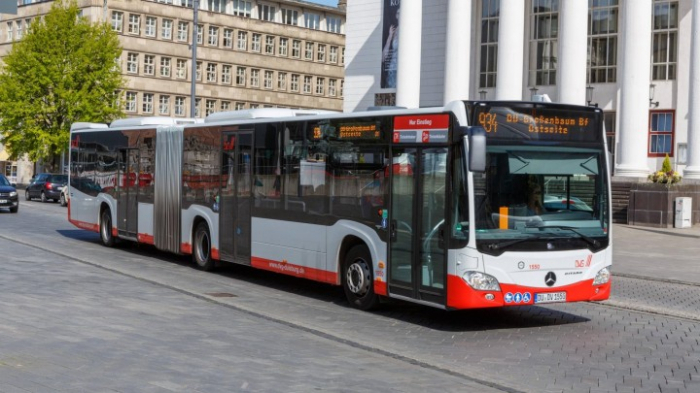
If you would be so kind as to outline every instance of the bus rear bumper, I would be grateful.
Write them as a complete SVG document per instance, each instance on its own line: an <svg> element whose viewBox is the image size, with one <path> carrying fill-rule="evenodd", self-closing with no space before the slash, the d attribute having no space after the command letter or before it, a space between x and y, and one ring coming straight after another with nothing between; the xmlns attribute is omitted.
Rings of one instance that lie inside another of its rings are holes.
<svg viewBox="0 0 700 393"><path fill-rule="evenodd" d="M489 308L495 307L546 304L536 302L537 294L565 294L566 302L591 301L600 301L608 299L610 295L611 281L600 285L593 285L593 279L586 280L565 286L555 287L530 287L500 283L501 291L482 291L471 288L462 278L452 275L448 275L447 307L453 309ZM563 302L563 301L552 301L546 303Z"/></svg>

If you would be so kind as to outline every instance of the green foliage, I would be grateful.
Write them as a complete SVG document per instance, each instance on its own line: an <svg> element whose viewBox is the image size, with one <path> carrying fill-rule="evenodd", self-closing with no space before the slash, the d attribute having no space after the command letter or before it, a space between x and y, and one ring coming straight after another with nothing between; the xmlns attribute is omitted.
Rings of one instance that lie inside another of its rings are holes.
<svg viewBox="0 0 700 393"><path fill-rule="evenodd" d="M118 64L122 49L117 36L106 23L92 24L85 18L81 16L75 0L57 0L43 20L37 18L21 41L15 43L6 57L0 71L0 136L11 157L15 158L27 153L32 161L53 162L68 146L70 125L76 121L97 122L107 122L123 116L117 92L124 84Z"/></svg>
<svg viewBox="0 0 700 393"><path fill-rule="evenodd" d="M672 171L672 168L669 156L666 154L664 161L663 160L661 171L666 172Z"/></svg>

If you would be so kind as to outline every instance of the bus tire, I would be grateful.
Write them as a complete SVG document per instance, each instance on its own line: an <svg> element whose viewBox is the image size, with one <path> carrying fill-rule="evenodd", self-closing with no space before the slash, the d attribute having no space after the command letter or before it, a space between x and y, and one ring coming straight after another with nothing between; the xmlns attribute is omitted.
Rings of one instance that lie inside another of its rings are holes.
<svg viewBox="0 0 700 393"><path fill-rule="evenodd" d="M342 271L342 285L347 298L352 307L362 310L369 310L375 308L379 302L379 297L375 294L373 286L372 267L372 262L371 255L366 245L359 245L354 247L346 254Z"/></svg>
<svg viewBox="0 0 700 393"><path fill-rule="evenodd" d="M107 247L113 247L115 243L115 239L112 232L112 219L110 209L107 208L103 210L101 214L100 225L100 238L103 245Z"/></svg>
<svg viewBox="0 0 700 393"><path fill-rule="evenodd" d="M200 222L197 226L194 234L193 251L192 255L194 264L201 270L206 271L214 270L215 264L211 254L211 238L208 226L205 222Z"/></svg>

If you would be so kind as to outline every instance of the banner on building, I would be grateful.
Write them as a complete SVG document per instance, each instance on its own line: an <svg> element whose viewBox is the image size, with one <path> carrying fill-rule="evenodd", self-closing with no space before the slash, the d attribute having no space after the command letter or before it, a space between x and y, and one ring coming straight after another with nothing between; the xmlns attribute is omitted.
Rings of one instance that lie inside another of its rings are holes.
<svg viewBox="0 0 700 393"><path fill-rule="evenodd" d="M396 88L398 60L398 50L399 18L400 0L384 0L383 21L381 79L381 88Z"/></svg>

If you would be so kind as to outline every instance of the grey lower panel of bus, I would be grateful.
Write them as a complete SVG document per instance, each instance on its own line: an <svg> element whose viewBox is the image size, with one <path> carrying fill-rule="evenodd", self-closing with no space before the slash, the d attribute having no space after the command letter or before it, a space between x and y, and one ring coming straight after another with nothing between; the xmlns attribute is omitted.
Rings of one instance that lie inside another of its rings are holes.
<svg viewBox="0 0 700 393"><path fill-rule="evenodd" d="M157 129L156 140L155 182L154 197L154 244L159 249L176 253L180 253L181 231L181 222L180 218L182 185L182 161L183 131L182 127L161 127Z"/></svg>

